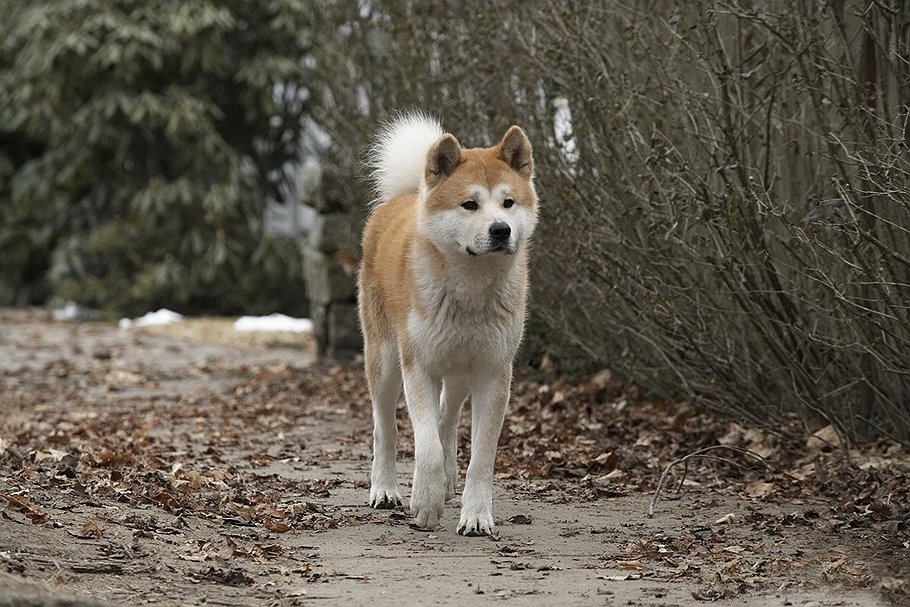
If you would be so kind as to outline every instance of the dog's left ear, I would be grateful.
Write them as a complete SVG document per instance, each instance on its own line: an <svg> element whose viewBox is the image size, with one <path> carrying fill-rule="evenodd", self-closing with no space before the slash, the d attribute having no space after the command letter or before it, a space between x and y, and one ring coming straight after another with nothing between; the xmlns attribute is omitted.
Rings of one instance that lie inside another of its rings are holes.
<svg viewBox="0 0 910 607"><path fill-rule="evenodd" d="M524 131L519 126L511 126L499 144L499 157L507 163L514 170L526 179L530 179L533 174L533 161L531 144Z"/></svg>
<svg viewBox="0 0 910 607"><path fill-rule="evenodd" d="M452 174L456 167L461 161L461 147L458 141L453 135L446 133L429 149L427 156L427 164L425 170L425 179L428 187L432 188Z"/></svg>

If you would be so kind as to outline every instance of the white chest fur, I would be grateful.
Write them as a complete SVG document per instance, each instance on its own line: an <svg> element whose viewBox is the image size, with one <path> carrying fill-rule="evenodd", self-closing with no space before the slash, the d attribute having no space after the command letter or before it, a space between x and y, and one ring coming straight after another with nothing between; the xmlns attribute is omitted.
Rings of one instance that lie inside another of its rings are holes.
<svg viewBox="0 0 910 607"><path fill-rule="evenodd" d="M420 311L414 310L409 317L408 331L423 361L434 375L469 374L476 368L507 363L513 358L522 336L526 285L526 255L521 252L515 255L492 255L474 259L467 258L447 267L444 274L435 273L425 258L414 260Z"/></svg>

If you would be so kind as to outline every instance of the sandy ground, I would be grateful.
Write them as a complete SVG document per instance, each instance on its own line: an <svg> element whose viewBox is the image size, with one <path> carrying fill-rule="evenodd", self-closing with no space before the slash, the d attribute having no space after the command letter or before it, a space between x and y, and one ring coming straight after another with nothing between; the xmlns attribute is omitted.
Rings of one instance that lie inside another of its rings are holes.
<svg viewBox="0 0 910 607"><path fill-rule="evenodd" d="M879 572L890 570L908 552L883 548L879 530L847 530L823 525L830 502L810 495L788 500L755 500L692 483L660 500L655 518L646 517L652 494L607 481L593 494L590 478L503 478L496 483L497 539L457 536L458 502L448 504L440 529L429 533L410 528L407 511L375 511L367 508L370 416L362 387L346 394L345 373L324 366L313 372L311 351L285 343L237 343L175 332L122 331L107 323L49 323L42 313L0 312L0 512L0 605L491 605L695 605L714 600L723 605L886 605ZM403 430L402 491L408 495L411 465ZM323 393L332 373L339 373L338 392L328 399Z"/></svg>

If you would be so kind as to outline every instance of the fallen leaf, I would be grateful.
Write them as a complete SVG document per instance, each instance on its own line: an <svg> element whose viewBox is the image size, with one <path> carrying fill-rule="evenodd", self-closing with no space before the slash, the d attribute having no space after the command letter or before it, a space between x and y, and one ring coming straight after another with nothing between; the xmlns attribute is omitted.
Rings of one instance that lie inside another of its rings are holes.
<svg viewBox="0 0 910 607"><path fill-rule="evenodd" d="M646 566L639 560L617 560L612 562L613 566L618 569L630 570L643 571L647 570L647 566Z"/></svg>
<svg viewBox="0 0 910 607"><path fill-rule="evenodd" d="M738 424L730 422L728 432L717 439L719 443L726 446L738 446L743 440L743 428Z"/></svg>
<svg viewBox="0 0 910 607"><path fill-rule="evenodd" d="M818 451L838 449L843 445L839 434L836 429L831 424L820 429L814 433L807 439L806 446L811 450Z"/></svg>
<svg viewBox="0 0 910 607"><path fill-rule="evenodd" d="M771 439L761 430L754 428L747 429L743 436L746 448L763 458L767 458L776 453L778 449L773 443Z"/></svg>
<svg viewBox="0 0 910 607"><path fill-rule="evenodd" d="M612 451L608 452L602 453L596 457L591 461L605 467L611 468L615 467L619 460L619 456L615 452Z"/></svg>
<svg viewBox="0 0 910 607"><path fill-rule="evenodd" d="M619 469L613 469L610 473L601 476L594 479L594 483L598 485L607 485L615 482L622 479L626 476L625 472Z"/></svg>
<svg viewBox="0 0 910 607"><path fill-rule="evenodd" d="M725 574L729 574L736 570L739 566L742 561L742 557L737 556L737 557L723 563L718 567L717 571Z"/></svg>
<svg viewBox="0 0 910 607"><path fill-rule="evenodd" d="M147 382L141 375L121 369L116 369L109 372L105 378L105 382L106 386L109 391L116 391L128 387L138 386Z"/></svg>
<svg viewBox="0 0 910 607"><path fill-rule="evenodd" d="M81 528L81 537L85 538L102 539L102 531L100 527L93 521L89 520L84 523Z"/></svg>
<svg viewBox="0 0 910 607"><path fill-rule="evenodd" d="M582 388L584 392L590 395L598 395L605 391L611 384L613 379L613 373L608 369L602 369L591 377Z"/></svg>
<svg viewBox="0 0 910 607"><path fill-rule="evenodd" d="M746 495L751 498L764 499L773 493L775 489L775 485L771 483L759 481L754 481L746 484L745 491Z"/></svg>
<svg viewBox="0 0 910 607"><path fill-rule="evenodd" d="M209 569L203 572L198 572L196 575L199 579L232 586L241 586L253 584L254 580L242 569L238 568L234 568L226 570L214 567L210 567Z"/></svg>
<svg viewBox="0 0 910 607"><path fill-rule="evenodd" d="M34 461L38 463L49 459L53 462L59 462L68 454L64 451L51 448L47 451L36 450L34 454Z"/></svg>
<svg viewBox="0 0 910 607"><path fill-rule="evenodd" d="M828 562L823 565L823 571L825 575L830 575L838 571L846 562L846 558L842 558L834 561Z"/></svg>
<svg viewBox="0 0 910 607"><path fill-rule="evenodd" d="M263 526L270 531L277 533L284 533L290 530L292 528L287 524L280 521L273 521L270 517L266 517L263 522Z"/></svg>
<svg viewBox="0 0 910 607"><path fill-rule="evenodd" d="M10 509L21 512L33 523L38 524L45 522L47 519L47 514L40 509L34 506L24 497L16 495L8 496L8 502Z"/></svg>

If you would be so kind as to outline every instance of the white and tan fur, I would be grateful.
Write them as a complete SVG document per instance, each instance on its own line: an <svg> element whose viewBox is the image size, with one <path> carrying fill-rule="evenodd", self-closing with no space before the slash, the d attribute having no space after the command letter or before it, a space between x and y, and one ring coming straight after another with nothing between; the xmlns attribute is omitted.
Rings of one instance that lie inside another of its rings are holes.
<svg viewBox="0 0 910 607"><path fill-rule="evenodd" d="M396 407L402 386L414 430L415 464L410 506L418 528L435 529L443 513L444 502L455 495L457 476L457 425L463 403L470 395L472 415L470 463L466 475L458 534L487 535L493 531L492 486L495 454L511 386L512 362L523 333L526 306L529 244L538 217L530 141L518 126L511 127L496 147L465 149L434 120L419 113L399 117L386 127L373 151L372 166L379 196L365 228L359 283L360 318L365 341L366 372L373 402L374 454L371 477L370 506L387 509L401 504L396 474Z"/></svg>

